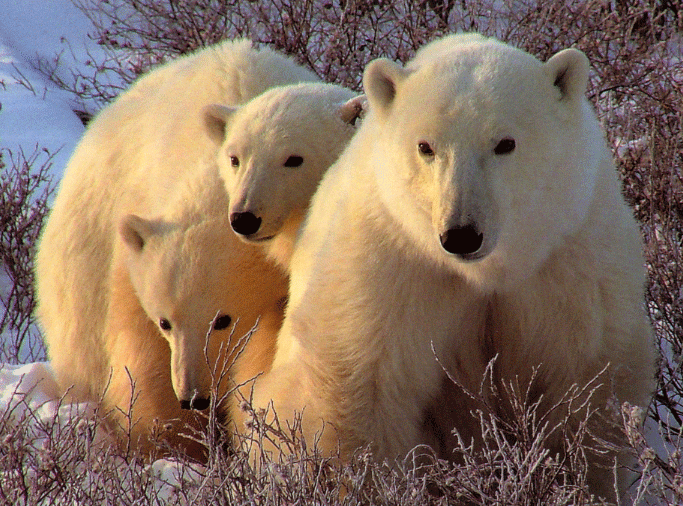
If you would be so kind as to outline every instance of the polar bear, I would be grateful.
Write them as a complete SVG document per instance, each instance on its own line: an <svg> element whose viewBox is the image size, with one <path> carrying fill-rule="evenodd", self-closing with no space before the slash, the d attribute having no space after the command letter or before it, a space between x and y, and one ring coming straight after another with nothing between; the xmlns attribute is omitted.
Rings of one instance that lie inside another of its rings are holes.
<svg viewBox="0 0 683 506"><path fill-rule="evenodd" d="M237 400L227 394L269 368L274 354L276 334L281 326L288 282L279 268L265 258L260 249L245 245L232 233L227 213L228 198L215 166L209 164L208 169L189 174L173 195L159 195L159 208L145 216L130 214L120 219L116 249L120 247L122 260L112 274L111 290L101 353L107 353L111 376L103 398L105 408L131 407L130 418L136 422L131 434L141 450L149 454L153 447L147 440L150 433L171 422L172 430L158 434L195 457L202 457L202 447L182 436L185 422L200 428L203 421L188 409L205 410L209 405L212 391L217 391L220 413L234 419ZM115 409L114 423L125 426L129 420Z"/></svg>
<svg viewBox="0 0 683 506"><path fill-rule="evenodd" d="M230 198L230 215L232 227L236 234L246 242L263 246L270 257L286 270L290 259L295 236L311 199L324 173L336 159L356 131L359 121L367 109L365 97L340 86L327 83L301 83L271 89L246 104L232 107L216 104L205 109L208 136L219 145L218 164ZM287 127L272 128L273 123ZM260 118L271 118L267 122Z"/></svg>
<svg viewBox="0 0 683 506"><path fill-rule="evenodd" d="M39 244L36 262L38 313L50 359L60 386L77 399L99 399L109 380L114 350L106 349L113 294L130 289L115 285L119 282L126 286L125 243L118 231L125 217L133 214L146 219L159 208L158 200L174 194L184 175L198 173L206 163L215 165L216 147L206 136L203 107L217 102L234 105L243 103L275 86L301 82L316 82L317 78L290 59L265 48L257 49L247 39L219 44L163 65L143 77L93 119L69 163ZM265 285L249 287L256 293L281 293L283 278L268 271L265 262L257 262L267 275L261 278ZM131 321L131 339L134 324L149 331L160 321ZM187 369L193 366L182 362L188 350L181 350L172 362ZM225 289L216 282L210 297L223 297ZM184 386L177 393L184 405L191 401ZM243 316L232 312L230 316L236 322ZM157 329L158 337L164 336L163 329ZM161 367L171 367L168 359ZM142 346L139 341L129 346Z"/></svg>
<svg viewBox="0 0 683 506"><path fill-rule="evenodd" d="M647 406L653 387L654 367L651 331L644 309L644 268L638 227L620 192L620 184L599 124L585 97L589 66L585 54L573 48L561 51L543 63L527 53L489 38L451 35L427 46L405 67L381 58L368 64L362 79L370 111L358 133L323 179L313 199L291 260L290 297L272 369L259 381L254 392L255 409L273 406L282 422L301 410L305 435L319 434L322 450L333 454L339 442L343 457L361 445L370 445L378 458L396 458L419 444L438 441L436 428L456 428L466 441L481 441L481 430L471 411L481 406L458 388L447 388L446 370L464 389L477 393L492 358L496 384L512 382L546 413L575 385L602 384L592 394L593 419L608 418L591 426L597 435L618 443L618 431L610 430L611 400ZM611 466L614 453L602 459L591 455L590 485L595 492L613 498ZM551 427L566 415L562 408L547 413ZM445 437L442 457L451 457L452 444ZM562 440L549 441L553 452L562 450ZM626 488L626 473L620 471L620 488ZM576 424L586 411L581 411L571 420Z"/></svg>

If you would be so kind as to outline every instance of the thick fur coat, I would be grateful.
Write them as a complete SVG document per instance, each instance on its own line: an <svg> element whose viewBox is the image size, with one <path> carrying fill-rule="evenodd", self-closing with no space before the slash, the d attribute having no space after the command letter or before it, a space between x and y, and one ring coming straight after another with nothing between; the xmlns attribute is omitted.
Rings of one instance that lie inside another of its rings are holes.
<svg viewBox="0 0 683 506"><path fill-rule="evenodd" d="M336 164L328 172L314 198L291 262L290 299L272 371L257 384L255 401L258 408L272 403L282 419L302 410L305 431L310 438L324 426L322 448L332 454L340 441L343 456L368 443L380 459L401 456L420 443L432 443L447 458L454 446L448 432L453 426L468 440L480 441L479 423L469 412L482 406L447 381L442 365L465 389L478 393L486 367L494 356L494 382L512 382L545 412L557 403L575 384L581 388L597 376L600 386L591 397L596 435L618 442L618 434L610 426L610 400L647 406L653 386L653 348L643 300L645 275L638 227L620 192L619 180L600 126L585 97L589 67L585 55L576 49L563 50L544 63L524 52L478 35L448 36L425 47L404 67L383 59L368 64L363 80L371 113ZM613 496L611 471L599 466L612 464L613 454L591 461L591 485L598 494ZM549 415L550 424L561 420L566 412L558 408ZM549 441L553 451L562 451L561 439ZM620 470L620 487L626 488L626 473ZM496 399L503 416L509 405Z"/></svg>

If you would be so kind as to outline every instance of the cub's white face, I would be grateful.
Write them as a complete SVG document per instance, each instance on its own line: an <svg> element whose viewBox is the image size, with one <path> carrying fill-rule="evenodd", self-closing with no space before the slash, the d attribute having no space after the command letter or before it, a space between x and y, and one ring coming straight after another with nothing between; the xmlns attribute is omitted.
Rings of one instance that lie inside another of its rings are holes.
<svg viewBox="0 0 683 506"><path fill-rule="evenodd" d="M216 350L221 342L227 343L238 315L231 313L234 309L226 297L229 288L220 283L222 276L218 274L225 253L218 251L217 244L201 226L186 228L174 223L146 220L130 215L124 221L121 228L125 244L130 279L139 301L146 314L169 344L171 355L170 373L174 390L183 407L207 408L212 382L205 347L208 352L209 360L216 357Z"/></svg>
<svg viewBox="0 0 683 506"><path fill-rule="evenodd" d="M476 38L473 42L432 52L440 57L430 61L425 52L417 65L402 68L385 60L376 60L366 69L364 84L370 105L376 138L372 160L383 202L413 240L431 260L466 276L469 280L487 290L510 288L533 273L565 235L580 227L590 206L602 139L583 96L587 78L587 63L583 54L573 50L560 53L544 65L528 54L498 43Z"/></svg>
<svg viewBox="0 0 683 506"><path fill-rule="evenodd" d="M247 242L264 243L274 238L290 220L300 221L323 174L336 159L355 132L358 119L363 111L364 97L353 97L347 89L327 84L300 84L272 89L241 107L233 108L214 106L207 108L207 123L215 139L221 143L217 161L230 199L229 213L232 227L239 237Z"/></svg>
<svg viewBox="0 0 683 506"><path fill-rule="evenodd" d="M246 250L230 231L228 221L223 219L201 220L187 224L170 221L145 219L130 214L123 219L120 228L130 279L141 306L150 320L168 342L171 354L170 372L174 391L182 406L202 409L207 406L213 381L209 367L218 363L217 373L221 372L224 359L228 367L236 352L239 340L248 333L266 311L274 307L278 298L286 294L286 283L274 267L268 268L258 251ZM265 286L264 279L269 280L269 285Z"/></svg>

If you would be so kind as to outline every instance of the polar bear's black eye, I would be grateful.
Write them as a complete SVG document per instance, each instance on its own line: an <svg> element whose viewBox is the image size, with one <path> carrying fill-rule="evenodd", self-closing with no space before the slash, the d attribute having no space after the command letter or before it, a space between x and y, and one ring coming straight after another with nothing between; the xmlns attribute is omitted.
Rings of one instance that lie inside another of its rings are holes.
<svg viewBox="0 0 683 506"><path fill-rule="evenodd" d="M431 157L435 154L432 148L429 143L425 141L422 141L418 143L418 149L420 153L424 156Z"/></svg>
<svg viewBox="0 0 683 506"><path fill-rule="evenodd" d="M295 155L293 155L288 157L284 164L285 167L293 168L301 166L303 163L303 157Z"/></svg>
<svg viewBox="0 0 683 506"><path fill-rule="evenodd" d="M221 330L225 329L230 325L231 321L231 317L228 315L222 315L218 317L217 317L214 322L214 330Z"/></svg>
<svg viewBox="0 0 683 506"><path fill-rule="evenodd" d="M230 160L232 168L233 167L239 167L240 163L239 159L238 157L233 155L234 156L230 156Z"/></svg>
<svg viewBox="0 0 683 506"><path fill-rule="evenodd" d="M497 155L509 154L515 149L516 145L515 140L507 137L498 142L498 143L494 149L494 153Z"/></svg>
<svg viewBox="0 0 683 506"><path fill-rule="evenodd" d="M170 322L165 318L161 318L159 321L159 326L162 330L167 331L171 330L172 326Z"/></svg>

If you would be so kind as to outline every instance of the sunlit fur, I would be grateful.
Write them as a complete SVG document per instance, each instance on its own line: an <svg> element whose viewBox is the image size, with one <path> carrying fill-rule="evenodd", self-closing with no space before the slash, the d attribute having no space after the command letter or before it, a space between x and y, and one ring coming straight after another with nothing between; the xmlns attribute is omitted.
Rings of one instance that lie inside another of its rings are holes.
<svg viewBox="0 0 683 506"><path fill-rule="evenodd" d="M257 97L243 106L222 110L226 125L218 156L218 163L230 197L230 212L250 212L263 220L257 234L242 239L250 243L263 246L270 257L286 268L289 263L294 239L312 196L325 172L341 153L359 125L365 99L345 88L333 84L303 83L273 89ZM286 167L285 162L291 155L303 158L303 163L297 167ZM232 158L239 160L239 166L233 166Z"/></svg>
<svg viewBox="0 0 683 506"><path fill-rule="evenodd" d="M288 58L267 49L255 49L248 40L220 44L168 63L145 75L92 120L68 165L39 245L37 259L38 316L43 329L50 360L60 386L76 399L99 399L112 371L112 356L125 352L107 348L107 328L113 324L110 315L113 293L130 298L133 294L128 282L118 229L124 217L132 213L148 219L161 209L160 204L170 199L180 181L215 163L216 145L205 134L204 107L214 103L241 104L274 86L318 79ZM141 315L136 319L115 323L130 333L132 341L124 345L142 354L151 334L166 343L151 319ZM165 390L157 402L178 405L170 384L165 377L158 380ZM158 367L169 370L172 359L168 352ZM282 277L275 276L270 279L274 287L282 283ZM215 234L232 233L228 229ZM227 214L227 209L216 210Z"/></svg>
<svg viewBox="0 0 683 506"><path fill-rule="evenodd" d="M609 398L646 406L654 382L651 331L643 308L644 269L638 228L620 193L619 180L599 126L585 98L589 64L579 50L563 50L545 63L507 45L477 36L451 36L428 45L405 68L384 59L369 63L363 78L371 113L338 161L328 172L314 198L291 262L290 300L272 372L256 387L257 406L265 406L271 399L282 418L304 408L304 425L309 438L327 422L320 444L332 454L339 438L345 456L360 445L370 444L378 458L401 456L417 444L437 439L424 424L427 415L447 434L453 425L468 439L481 440L478 424L469 411L480 406L455 388L443 389L445 376L431 348L455 378L472 391L478 391L485 365L496 355L495 381L517 381L521 392L526 390L534 367L539 367L530 401L541 399L542 412L554 404L575 384L583 386L607 366L591 402L603 418L592 427L598 436L618 442L618 433L610 429ZM467 261L442 249L439 238L444 229L473 221L483 234L480 259ZM591 454L591 485L595 492L612 497L610 465L613 454L600 461ZM496 156L493 148L506 136L516 141L515 150ZM420 141L428 141L435 154L427 159L417 151ZM452 439L446 438L441 456L452 457ZM549 418L550 425L561 419L567 411L558 408ZM561 450L561 438L553 440L552 452ZM626 472L620 471L620 488L627 486ZM503 415L508 404L496 401Z"/></svg>
<svg viewBox="0 0 683 506"><path fill-rule="evenodd" d="M110 350L109 363L113 376L105 396L108 405L127 407L131 399L129 373L136 385L136 399L133 415L138 422L134 435L144 437L156 420L193 419L192 415L181 409L179 401L190 401L195 397L209 399L214 387L220 396L235 386L246 382L270 367L275 347L275 338L280 327L287 290L286 279L279 268L265 258L261 251L240 241L231 230L226 213L227 195L214 167L201 174L192 174L161 208L166 211L152 213L149 218L123 219L120 232L127 237L115 245L126 261L113 274L112 291L104 334L104 350ZM232 321L225 329L215 330L210 326L215 317L228 315ZM220 407L224 414L237 415L234 410L239 398ZM167 439L177 440L191 448L191 443L171 433ZM160 329L159 323L162 318L168 322L170 330ZM240 342L254 327L258 328L247 341ZM224 370L227 374L221 383L217 382Z"/></svg>

